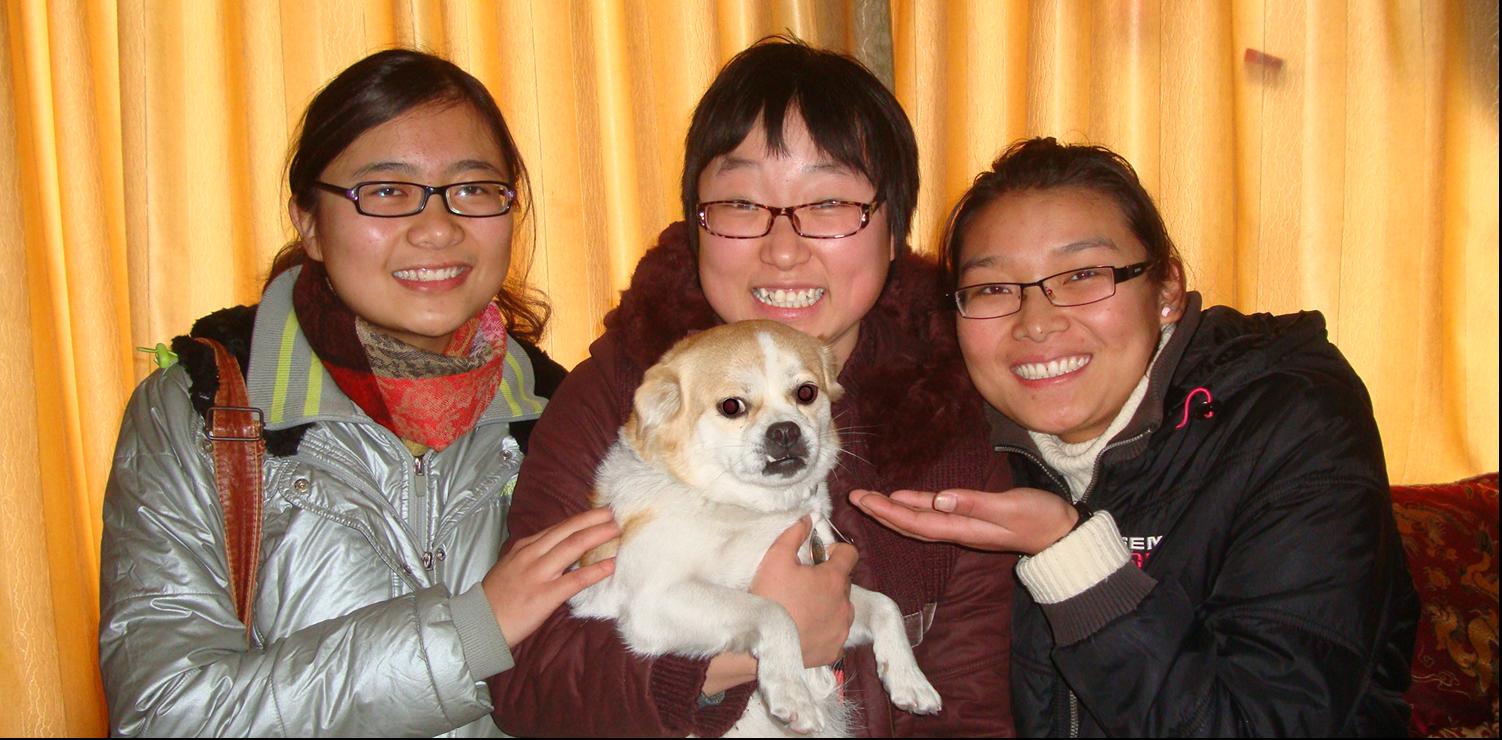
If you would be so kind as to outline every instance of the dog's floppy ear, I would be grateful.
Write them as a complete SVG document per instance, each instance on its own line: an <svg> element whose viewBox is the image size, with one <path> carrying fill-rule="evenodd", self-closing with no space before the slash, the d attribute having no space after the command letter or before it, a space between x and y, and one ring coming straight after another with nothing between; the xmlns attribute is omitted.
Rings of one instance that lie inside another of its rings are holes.
<svg viewBox="0 0 1502 740"><path fill-rule="evenodd" d="M646 455L645 443L649 430L664 425L678 414L682 406L682 393L679 380L675 371L659 364L649 369L633 397L633 411L625 426L624 434L628 442L640 454Z"/></svg>
<svg viewBox="0 0 1502 740"><path fill-rule="evenodd" d="M828 345L822 345L820 349L820 356L823 364L824 382L825 391L831 404L838 402L844 394L844 390L837 380L841 368L832 351Z"/></svg>

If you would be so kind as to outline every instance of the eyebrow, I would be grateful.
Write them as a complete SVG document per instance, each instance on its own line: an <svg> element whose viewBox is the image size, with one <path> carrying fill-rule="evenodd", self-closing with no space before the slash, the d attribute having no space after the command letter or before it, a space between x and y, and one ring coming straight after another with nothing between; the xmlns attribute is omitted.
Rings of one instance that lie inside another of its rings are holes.
<svg viewBox="0 0 1502 740"><path fill-rule="evenodd" d="M1102 236L1078 241L1056 247L1054 251L1058 253L1067 254L1071 254L1095 248L1106 248L1115 251L1120 251L1120 248L1110 239Z"/></svg>
<svg viewBox="0 0 1502 740"><path fill-rule="evenodd" d="M400 161L388 160L370 163L355 171L352 176L356 179L375 173L396 173L406 176L415 176L417 171L412 164ZM447 168L446 172L451 175L460 172L475 170L483 170L504 177L504 173L494 165L483 160L475 159L466 159L455 163Z"/></svg>
<svg viewBox="0 0 1502 740"><path fill-rule="evenodd" d="M1055 253L1068 255L1103 247L1117 252L1121 250L1111 239L1104 237L1095 237L1065 244L1051 249ZM995 255L983 255L963 262L959 267L958 273L961 277L970 270L978 268L995 267L998 261Z"/></svg>
<svg viewBox="0 0 1502 740"><path fill-rule="evenodd" d="M356 180L366 175L378 172L395 172L408 175L415 174L415 169L412 165L398 161L378 161L366 165L356 170L352 175Z"/></svg>
<svg viewBox="0 0 1502 740"><path fill-rule="evenodd" d="M824 160L801 168L803 172L812 173L856 174L855 170L850 167L835 161ZM760 161L727 155L722 156L718 165L715 169L716 174L744 168L753 168L759 165Z"/></svg>

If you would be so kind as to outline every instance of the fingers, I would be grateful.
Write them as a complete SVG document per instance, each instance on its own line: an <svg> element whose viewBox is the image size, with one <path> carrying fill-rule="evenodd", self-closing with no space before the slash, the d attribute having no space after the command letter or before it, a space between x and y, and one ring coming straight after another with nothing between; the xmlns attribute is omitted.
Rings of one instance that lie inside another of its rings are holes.
<svg viewBox="0 0 1502 740"><path fill-rule="evenodd" d="M550 550L540 551L536 554L537 564L548 572L555 574L564 571L577 561L588 551L620 535L620 529L612 520L572 532Z"/></svg>
<svg viewBox="0 0 1502 740"><path fill-rule="evenodd" d="M995 493L966 489L947 489L936 493L919 491L900 490L892 492L890 499L905 506L920 516L922 512L935 512L973 519L1002 526L1017 513L1017 508L1026 501L1010 492Z"/></svg>
<svg viewBox="0 0 1502 740"><path fill-rule="evenodd" d="M558 600L560 604L577 593L610 576L615 568L615 560L611 558L572 571L564 574L555 580L556 587L563 592Z"/></svg>
<svg viewBox="0 0 1502 740"><path fill-rule="evenodd" d="M886 517L880 512L872 510L867 510L868 514L880 524L907 537L922 541L939 541L912 528L912 522L900 521L900 516Z"/></svg>
<svg viewBox="0 0 1502 740"><path fill-rule="evenodd" d="M864 494L858 498L852 495L851 500L853 504L886 526L908 535L922 538L922 531L918 527L920 523L919 518L922 509L902 501L895 500L898 494L916 494L917 492L895 492L892 497L870 492L860 492Z"/></svg>
<svg viewBox="0 0 1502 740"><path fill-rule="evenodd" d="M854 546L847 543L834 543L826 547L826 561L817 567L829 568L837 572L848 580L850 574L853 570L859 558L858 550Z"/></svg>
<svg viewBox="0 0 1502 740"><path fill-rule="evenodd" d="M780 534L774 542L773 547L781 547L790 549L796 552L810 535L812 531L812 524L811 517L805 516L796 521Z"/></svg>
<svg viewBox="0 0 1502 740"><path fill-rule="evenodd" d="M938 495L932 492L905 490L900 490L891 492L889 499L915 509L935 509L934 502Z"/></svg>
<svg viewBox="0 0 1502 740"><path fill-rule="evenodd" d="M517 547L538 545L544 550L552 550L563 540L580 530L603 523L613 521L611 509L604 507L589 509L566 518L522 540Z"/></svg>

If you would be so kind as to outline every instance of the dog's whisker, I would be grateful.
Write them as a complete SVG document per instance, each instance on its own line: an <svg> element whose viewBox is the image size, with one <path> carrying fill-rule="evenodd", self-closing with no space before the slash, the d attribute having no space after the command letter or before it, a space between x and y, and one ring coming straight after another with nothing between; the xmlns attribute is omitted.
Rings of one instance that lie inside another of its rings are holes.
<svg viewBox="0 0 1502 740"><path fill-rule="evenodd" d="M854 453L848 450L841 450L842 454L859 460L870 466L875 467L873 463L868 459Z"/></svg>

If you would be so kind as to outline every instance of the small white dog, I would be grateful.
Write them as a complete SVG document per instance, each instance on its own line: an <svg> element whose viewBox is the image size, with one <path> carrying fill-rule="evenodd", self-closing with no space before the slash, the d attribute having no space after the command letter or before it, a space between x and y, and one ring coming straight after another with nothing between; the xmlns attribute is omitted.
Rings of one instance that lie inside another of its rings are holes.
<svg viewBox="0 0 1502 740"><path fill-rule="evenodd" d="M728 324L679 341L646 375L633 399L633 411L597 472L595 505L609 505L622 528L621 537L584 557L585 564L615 555L615 574L569 600L576 616L614 619L630 648L646 655L676 654L703 658L729 651L745 651L757 657L759 691L731 735L844 734L846 713L829 667L804 669L797 627L786 609L747 590L770 543L800 518L811 515L815 528L799 555L809 563L834 539L825 477L835 465L840 446L829 408L842 392L831 354L814 339L774 321ZM894 705L916 714L939 712L942 700L916 664L897 605L884 595L853 586L850 595L855 615L847 645L872 643L881 677Z"/></svg>

